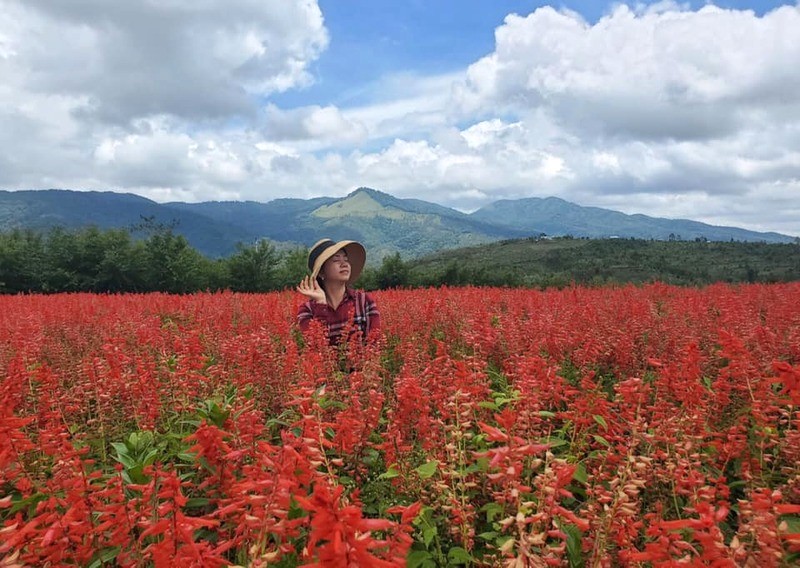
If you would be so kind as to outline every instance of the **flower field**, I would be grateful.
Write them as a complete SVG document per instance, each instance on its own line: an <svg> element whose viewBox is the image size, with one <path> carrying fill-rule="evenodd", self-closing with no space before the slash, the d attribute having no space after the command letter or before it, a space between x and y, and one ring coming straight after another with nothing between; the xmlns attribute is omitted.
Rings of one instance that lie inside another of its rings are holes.
<svg viewBox="0 0 800 568"><path fill-rule="evenodd" d="M294 315L302 298L296 294L72 295L0 297L0 566L421 566L792 566L800 562L800 283L687 289L660 285L552 290L458 288L377 292L383 338L343 353L327 347L318 326L304 338L294 327Z"/></svg>

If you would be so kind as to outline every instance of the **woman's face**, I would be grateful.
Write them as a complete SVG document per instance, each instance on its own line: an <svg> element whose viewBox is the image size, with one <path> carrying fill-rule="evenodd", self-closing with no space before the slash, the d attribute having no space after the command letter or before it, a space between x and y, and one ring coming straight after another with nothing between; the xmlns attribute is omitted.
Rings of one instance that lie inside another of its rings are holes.
<svg viewBox="0 0 800 568"><path fill-rule="evenodd" d="M347 254L344 250L336 253L323 264L322 271L325 282L332 282L337 281L342 282L346 282L350 279L351 269Z"/></svg>

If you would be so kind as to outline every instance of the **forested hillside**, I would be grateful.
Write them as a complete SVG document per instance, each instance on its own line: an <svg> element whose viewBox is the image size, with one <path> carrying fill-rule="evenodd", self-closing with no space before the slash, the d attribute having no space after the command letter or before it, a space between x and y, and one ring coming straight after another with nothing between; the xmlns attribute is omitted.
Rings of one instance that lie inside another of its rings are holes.
<svg viewBox="0 0 800 568"><path fill-rule="evenodd" d="M417 259L404 258L400 253L370 260L357 286L368 289L449 285L561 287L574 283L596 285L658 281L683 285L701 285L716 282L774 282L800 280L800 244L681 242L612 239L600 240L562 238L558 239L523 239L450 250ZM225 289L250 292L277 290L295 286L306 272L307 248L280 250L266 239L250 245L239 244L232 255L212 259L201 254L168 226L148 226L145 238L134 239L129 232L119 229L53 229L46 233L29 230L14 230L0 234L0 293L57 292L136 292L159 291L178 293Z"/></svg>
<svg viewBox="0 0 800 568"><path fill-rule="evenodd" d="M379 260L398 253L405 259L417 258L444 250L528 237L621 238L791 243L794 236L709 225L689 220L656 218L579 205L555 198L533 198L498 201L470 214L417 199L403 199L369 188L360 188L341 198L322 197L277 199L264 203L249 201L245 202L159 203L136 195L111 192L57 190L0 191L0 231L27 230L47 231L52 228L83 229L90 227L131 230L144 219L170 227L200 253L210 258L226 257L234 253L238 243L252 244L266 239L281 251L310 245L323 237L359 240L370 250L371 258Z"/></svg>
<svg viewBox="0 0 800 568"><path fill-rule="evenodd" d="M679 285L700 285L715 282L780 282L800 279L800 243L786 244L743 242L659 241L627 239L521 239L443 252L415 260L410 266L409 279L419 282L444 282L450 284L505 284L542 287L563 285L573 282L587 284L660 281Z"/></svg>

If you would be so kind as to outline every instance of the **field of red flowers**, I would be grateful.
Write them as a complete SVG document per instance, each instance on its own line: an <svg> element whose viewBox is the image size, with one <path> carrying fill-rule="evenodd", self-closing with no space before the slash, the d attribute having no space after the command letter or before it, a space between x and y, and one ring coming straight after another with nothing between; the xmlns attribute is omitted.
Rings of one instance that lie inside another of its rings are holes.
<svg viewBox="0 0 800 568"><path fill-rule="evenodd" d="M301 298L295 294L75 295L0 297L0 566L494 566L790 566L800 559L800 283L687 289L658 285L546 291L472 288L377 292L384 327L381 341L344 353L327 348L319 328L303 338L292 323Z"/></svg>

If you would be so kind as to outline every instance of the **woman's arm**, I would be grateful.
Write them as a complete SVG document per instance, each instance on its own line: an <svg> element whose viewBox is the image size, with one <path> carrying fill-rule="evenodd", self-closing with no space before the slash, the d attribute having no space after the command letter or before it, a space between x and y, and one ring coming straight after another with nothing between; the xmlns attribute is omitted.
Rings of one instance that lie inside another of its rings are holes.
<svg viewBox="0 0 800 568"><path fill-rule="evenodd" d="M365 294L365 316L368 322L368 340L376 340L380 335L381 322L380 315L376 302L369 294Z"/></svg>
<svg viewBox="0 0 800 568"><path fill-rule="evenodd" d="M307 301L302 304L298 310L297 317L297 321L300 329L303 333L308 330L310 323L314 316L313 309L312 305L313 301Z"/></svg>

